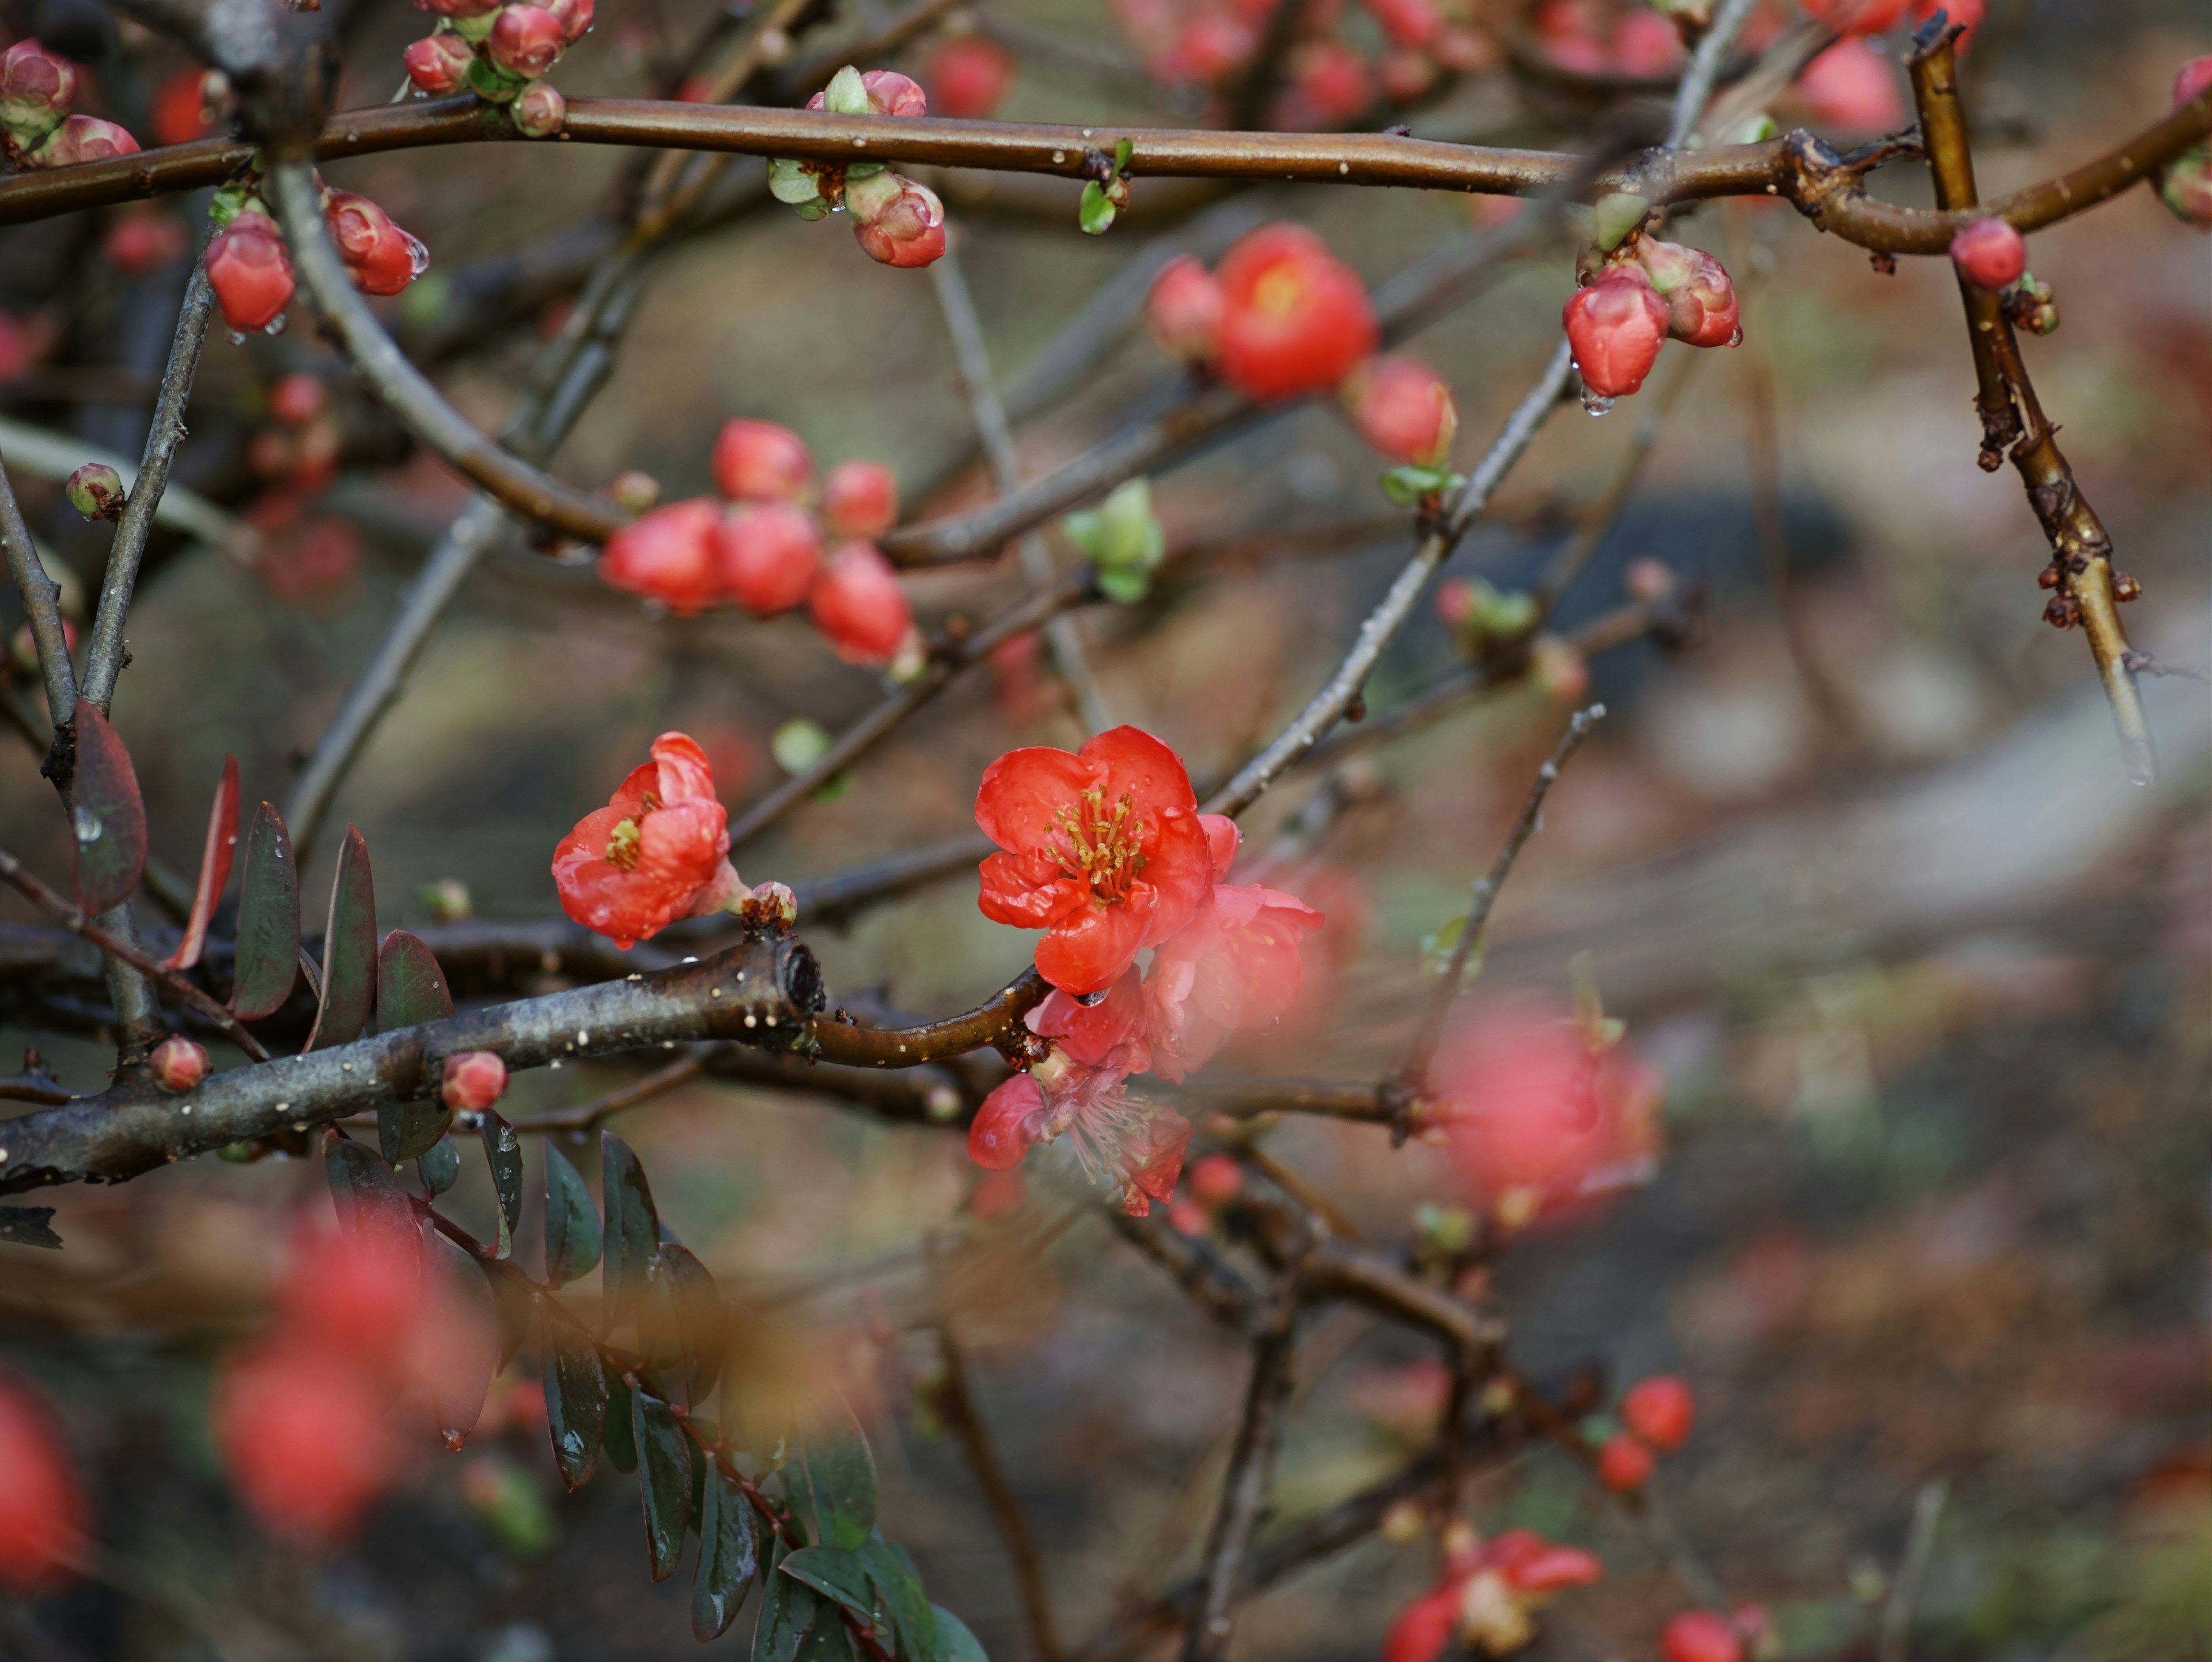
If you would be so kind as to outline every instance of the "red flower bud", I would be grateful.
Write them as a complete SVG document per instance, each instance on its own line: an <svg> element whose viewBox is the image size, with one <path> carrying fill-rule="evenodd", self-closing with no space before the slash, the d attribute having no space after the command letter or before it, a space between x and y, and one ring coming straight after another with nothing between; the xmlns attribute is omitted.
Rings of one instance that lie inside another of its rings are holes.
<svg viewBox="0 0 2212 1662"><path fill-rule="evenodd" d="M322 380L306 372L296 372L285 375L272 387L269 395L269 411L276 419L294 425L303 425L317 417L328 405L327 390Z"/></svg>
<svg viewBox="0 0 2212 1662"><path fill-rule="evenodd" d="M1741 341L1738 301L1728 274L1717 259L1704 251L1642 236L1636 240L1634 256L1655 289L1668 305L1670 336L1699 347L1731 346Z"/></svg>
<svg viewBox="0 0 2212 1662"><path fill-rule="evenodd" d="M790 609L806 599L820 564L820 539L812 519L802 509L789 502L741 505L717 521L715 535L721 583L727 593L757 615L766 616Z"/></svg>
<svg viewBox="0 0 2212 1662"><path fill-rule="evenodd" d="M1670 319L1668 306L1639 273L1607 276L1574 294L1565 308L1564 320L1577 367L1589 391L1599 398L1613 398L1636 393L1653 367L1667 334Z"/></svg>
<svg viewBox="0 0 2212 1662"><path fill-rule="evenodd" d="M564 44L572 45L592 29L595 11L594 0L550 0L545 7L561 24Z"/></svg>
<svg viewBox="0 0 2212 1662"><path fill-rule="evenodd" d="M1208 1154L1192 1166L1188 1177L1194 1198L1207 1208L1217 1208L1228 1204L1240 1194L1243 1180L1243 1168L1235 1160L1223 1154Z"/></svg>
<svg viewBox="0 0 2212 1662"><path fill-rule="evenodd" d="M192 1091L204 1080L208 1070L208 1053L202 1045L180 1035L171 1035L154 1049L149 1059L149 1070L161 1090L173 1094Z"/></svg>
<svg viewBox="0 0 2212 1662"><path fill-rule="evenodd" d="M70 115L25 161L27 165L42 168L60 167L137 153L140 148L135 137L116 123L90 116Z"/></svg>
<svg viewBox="0 0 2212 1662"><path fill-rule="evenodd" d="M988 1171L1006 1172L1018 1165L1039 1137L1044 1114L1042 1093L1036 1080L1028 1073L1016 1073L995 1088L986 1097L969 1129L969 1152L974 1163Z"/></svg>
<svg viewBox="0 0 2212 1662"><path fill-rule="evenodd" d="M483 16L498 9L504 0L415 0L418 8L439 15L457 19L467 19Z"/></svg>
<svg viewBox="0 0 2212 1662"><path fill-rule="evenodd" d="M1670 1620L1662 1630L1659 1642L1662 1662L1744 1662L1742 1641L1728 1620L1706 1610L1686 1611Z"/></svg>
<svg viewBox="0 0 2212 1662"><path fill-rule="evenodd" d="M556 136L565 125L567 108L564 94L550 84L540 80L525 89L509 106L509 115L518 131L527 137L540 138Z"/></svg>
<svg viewBox="0 0 2212 1662"><path fill-rule="evenodd" d="M187 238L184 225L173 214L157 209L120 213L110 226L103 242L103 253L119 272L136 274L155 270L173 261L185 252Z"/></svg>
<svg viewBox="0 0 2212 1662"><path fill-rule="evenodd" d="M113 519L118 516L125 503L125 490L118 472L106 463L88 463L73 471L65 483L65 493L73 508L88 520Z"/></svg>
<svg viewBox="0 0 2212 1662"><path fill-rule="evenodd" d="M1449 387L1428 367L1410 357L1391 355L1374 358L1354 371L1344 386L1344 398L1363 434L1375 448L1393 460L1423 466L1438 466L1448 458L1457 428L1457 411Z"/></svg>
<svg viewBox="0 0 2212 1662"><path fill-rule="evenodd" d="M507 1072L502 1059L489 1050L474 1050L447 1058L442 1068L441 1099L447 1106L459 1111L480 1112L491 1107L502 1097L507 1087Z"/></svg>
<svg viewBox="0 0 2212 1662"><path fill-rule="evenodd" d="M1618 1493L1626 1494L1638 1491L1649 1482L1656 1464L1651 1449L1632 1434L1622 1432L1608 1439L1598 1452L1597 1473L1602 1484Z"/></svg>
<svg viewBox="0 0 2212 1662"><path fill-rule="evenodd" d="M720 598L722 587L714 535L720 518L716 504L708 499L694 499L667 505L640 518L610 537L599 567L601 577L614 587L654 599L678 613L687 615L706 609Z"/></svg>
<svg viewBox="0 0 2212 1662"><path fill-rule="evenodd" d="M871 113L895 117L921 117L927 113L927 99L921 85L909 77L895 71L870 70L860 76ZM817 92L811 97L805 107L817 112L825 109L825 92Z"/></svg>
<svg viewBox="0 0 2212 1662"><path fill-rule="evenodd" d="M2162 200L2177 216L2200 231L2212 230L2212 142L2195 146L2160 170L2156 176ZM2173 100L2176 108L2193 100L2212 86L2212 56L2204 56L2186 62L2177 74Z"/></svg>
<svg viewBox="0 0 2212 1662"><path fill-rule="evenodd" d="M21 143L32 143L58 125L74 96L77 75L74 64L43 47L36 40L26 39L9 47L0 57L0 126L4 126Z"/></svg>
<svg viewBox="0 0 2212 1662"><path fill-rule="evenodd" d="M1631 1431L1661 1452L1672 1452L1683 1446L1691 1434L1695 1416L1694 1399L1687 1385L1675 1376L1658 1376L1641 1381L1623 1397L1620 1415Z"/></svg>
<svg viewBox="0 0 2212 1662"><path fill-rule="evenodd" d="M911 609L894 569L872 544L851 540L834 550L808 597L813 621L842 655L854 661L881 664L894 657L913 625Z"/></svg>
<svg viewBox="0 0 2212 1662"><path fill-rule="evenodd" d="M210 134L215 125L208 116L210 73L194 65L179 70L167 79L155 94L150 113L150 124L157 142L164 145L183 144ZM224 84L219 75L215 77L217 86Z"/></svg>
<svg viewBox="0 0 2212 1662"><path fill-rule="evenodd" d="M1612 56L1615 68L1624 75L1657 78L1678 70L1683 58L1682 40L1674 24L1654 10L1644 9L1629 12L1614 31L1612 42Z"/></svg>
<svg viewBox="0 0 2212 1662"><path fill-rule="evenodd" d="M718 490L732 502L797 500L805 496L812 479L813 462L806 446L793 430L774 422L739 417L726 421L716 439L711 461Z"/></svg>
<svg viewBox="0 0 2212 1662"><path fill-rule="evenodd" d="M83 1549L86 1509L82 1491L64 1449L61 1428L47 1403L26 1387L0 1377L0 1587L24 1596L42 1592L67 1578Z"/></svg>
<svg viewBox="0 0 2212 1662"><path fill-rule="evenodd" d="M240 332L262 328L281 314L295 290L289 259L274 221L257 211L240 213L228 227L211 239L205 253L206 271L228 326Z"/></svg>
<svg viewBox="0 0 2212 1662"><path fill-rule="evenodd" d="M409 81L416 89L429 96L441 96L459 91L464 86L466 73L476 55L471 46L457 33L441 33L411 42L402 53Z"/></svg>
<svg viewBox="0 0 2212 1662"><path fill-rule="evenodd" d="M1844 40L1816 57L1800 75L1796 88L1817 120L1825 129L1851 133L1882 132L1895 128L1905 120L1905 111L1896 74L1889 62L1856 40Z"/></svg>
<svg viewBox="0 0 2212 1662"><path fill-rule="evenodd" d="M842 464L828 476L823 492L823 514L830 533L842 538L872 539L893 527L898 516L897 477L890 467L879 463L856 460Z"/></svg>
<svg viewBox="0 0 2212 1662"><path fill-rule="evenodd" d="M2005 222L1986 217L1971 223L1954 238L1949 250L1954 265L1968 282L1985 290L2001 289L2018 279L2026 269L2026 249L2021 233Z"/></svg>
<svg viewBox="0 0 2212 1662"><path fill-rule="evenodd" d="M1155 340L1169 354L1188 363L1208 363L1216 355L1224 303L1220 284L1194 257L1178 254L1162 270L1152 286L1147 301L1147 324Z"/></svg>
<svg viewBox="0 0 2212 1662"><path fill-rule="evenodd" d="M1433 0L1366 0L1366 7L1392 41L1402 46L1419 47L1431 44L1443 27L1443 18Z"/></svg>
<svg viewBox="0 0 2212 1662"><path fill-rule="evenodd" d="M509 74L528 81L544 76L559 58L566 43L562 21L544 7L517 2L501 9L485 43L490 61Z"/></svg>
<svg viewBox="0 0 2212 1662"><path fill-rule="evenodd" d="M994 43L976 35L953 36L942 43L927 59L924 77L941 115L958 119L988 119L1000 104L1017 68L1012 57Z"/></svg>
<svg viewBox="0 0 2212 1662"><path fill-rule="evenodd" d="M855 236L864 252L878 262L898 268L915 268L931 264L945 252L943 203L932 190L899 174L887 172L866 180L848 181L845 203L854 220Z"/></svg>
<svg viewBox="0 0 2212 1662"><path fill-rule="evenodd" d="M2212 54L2188 60L2178 72L2173 90L2173 104L2176 108L2191 100L2212 85Z"/></svg>
<svg viewBox="0 0 2212 1662"><path fill-rule="evenodd" d="M1299 226L1270 225L1251 233L1229 251L1217 271L1224 298L1218 367L1224 378L1255 400L1279 400L1333 387L1374 349L1377 328L1365 289L1356 274L1334 259L1319 238Z"/></svg>
<svg viewBox="0 0 2212 1662"><path fill-rule="evenodd" d="M216 1440L233 1482L265 1528L318 1543L340 1539L349 1532L387 1483L398 1463L389 1415L390 1389L384 1382L316 1348L295 1342L250 1355L231 1366L218 1384L213 1405Z"/></svg>

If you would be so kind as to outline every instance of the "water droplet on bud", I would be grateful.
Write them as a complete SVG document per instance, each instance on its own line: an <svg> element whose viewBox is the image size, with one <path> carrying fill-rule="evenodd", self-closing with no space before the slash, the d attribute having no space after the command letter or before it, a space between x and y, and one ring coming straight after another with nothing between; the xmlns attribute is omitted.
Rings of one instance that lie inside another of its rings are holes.
<svg viewBox="0 0 2212 1662"><path fill-rule="evenodd" d="M234 346L243 346L248 338L245 332L234 329L226 331L229 343Z"/></svg>
<svg viewBox="0 0 2212 1662"><path fill-rule="evenodd" d="M1730 348L1738 347L1743 343L1744 332L1740 324L1733 331L1728 344Z"/></svg>
<svg viewBox="0 0 2212 1662"><path fill-rule="evenodd" d="M282 335L286 329L288 320L286 314L280 313L264 326L263 332L266 336L274 337Z"/></svg>
<svg viewBox="0 0 2212 1662"><path fill-rule="evenodd" d="M1586 412L1593 417L1601 417L1607 414L1613 409L1615 401L1613 398L1595 393L1585 386L1582 393L1582 404Z"/></svg>
<svg viewBox="0 0 2212 1662"><path fill-rule="evenodd" d="M430 254L425 244L418 238L403 230L401 234L407 241L411 277L420 278L430 265Z"/></svg>
<svg viewBox="0 0 2212 1662"><path fill-rule="evenodd" d="M80 804L74 807L72 813L72 826L76 841L81 844L90 844L99 840L103 834L104 825L100 817L83 805Z"/></svg>

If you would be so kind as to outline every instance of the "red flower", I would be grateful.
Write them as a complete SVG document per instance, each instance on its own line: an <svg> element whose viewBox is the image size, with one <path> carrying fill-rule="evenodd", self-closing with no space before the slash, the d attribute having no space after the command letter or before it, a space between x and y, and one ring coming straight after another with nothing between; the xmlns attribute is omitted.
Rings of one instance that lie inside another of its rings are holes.
<svg viewBox="0 0 2212 1662"><path fill-rule="evenodd" d="M1343 126L1362 115L1374 103L1374 86L1364 58L1354 49L1339 40L1331 38L1306 42L1293 52L1287 64L1291 85L1277 108L1276 124L1286 130Z"/></svg>
<svg viewBox="0 0 2212 1662"><path fill-rule="evenodd" d="M1162 945L1153 961L1146 985L1156 1071L1177 1082L1204 1064L1237 1030L1264 1026L1279 1019L1294 1001L1303 984L1301 934L1322 925L1322 916L1289 894L1260 886L1216 886L1188 925Z"/></svg>
<svg viewBox="0 0 2212 1662"><path fill-rule="evenodd" d="M508 1079L503 1060L494 1052L477 1050L447 1057L443 1066L441 1093L443 1102L453 1109L479 1112L494 1105L504 1093Z"/></svg>
<svg viewBox="0 0 2212 1662"><path fill-rule="evenodd" d="M1446 1583L1420 1596L1401 1611L1390 1628L1382 1647L1382 1662L1436 1662L1451 1643L1459 1625L1461 1590L1456 1583Z"/></svg>
<svg viewBox="0 0 2212 1662"><path fill-rule="evenodd" d="M819 539L812 519L793 503L779 502L743 505L718 519L714 531L722 585L732 596L757 615L765 616L787 610L805 599L819 566Z"/></svg>
<svg viewBox="0 0 2212 1662"><path fill-rule="evenodd" d="M1655 1448L1665 1453L1678 1450L1687 1441L1696 1417L1694 1398L1688 1386L1677 1376L1656 1376L1641 1381L1626 1393L1621 1403L1621 1416L1630 1428Z"/></svg>
<svg viewBox="0 0 2212 1662"><path fill-rule="evenodd" d="M1140 1218L1149 1214L1151 1202L1166 1202L1172 1196L1194 1127L1173 1109L1160 1108L1144 1123L1142 1138L1133 1140L1125 1154L1123 1208L1129 1215Z"/></svg>
<svg viewBox="0 0 2212 1662"><path fill-rule="evenodd" d="M1646 236L1636 239L1633 257L1656 291L1668 305L1670 337L1699 347L1733 346L1741 341L1738 301L1727 272L1717 259L1703 251Z"/></svg>
<svg viewBox="0 0 2212 1662"><path fill-rule="evenodd" d="M1652 368L1668 333L1670 319L1668 306L1640 273L1608 275L1592 285L1577 290L1565 307L1564 322L1577 368L1590 392L1602 399L1623 396L1638 391Z"/></svg>
<svg viewBox="0 0 2212 1662"><path fill-rule="evenodd" d="M890 529L896 521L899 508L896 473L882 463L857 460L842 464L831 472L823 485L822 511L830 533L841 538L872 539Z"/></svg>
<svg viewBox="0 0 2212 1662"><path fill-rule="evenodd" d="M969 1149L972 1161L987 1171L1003 1172L1017 1166L1040 1137L1044 1111L1042 1089L1030 1074L1023 1071L1013 1075L987 1095L969 1128Z"/></svg>
<svg viewBox="0 0 2212 1662"><path fill-rule="evenodd" d="M1521 1649L1535 1635L1528 1616L1566 1587L1591 1584L1601 1577L1601 1563L1588 1552L1557 1546L1527 1529L1509 1531L1485 1546L1463 1524L1454 1522L1444 1531L1445 1572L1438 1585L1401 1611L1384 1644L1383 1662L1435 1662L1457 1635L1470 1646L1491 1655L1504 1656Z"/></svg>
<svg viewBox="0 0 2212 1662"><path fill-rule="evenodd" d="M1391 40L1402 46L1421 47L1432 42L1443 27L1443 16L1433 0L1366 0L1367 9L1372 14Z"/></svg>
<svg viewBox="0 0 2212 1662"><path fill-rule="evenodd" d="M1156 342L1170 355L1188 363L1208 363L1217 354L1224 301L1219 283L1194 258L1184 253L1170 260L1155 280L1147 300L1147 323Z"/></svg>
<svg viewBox="0 0 2212 1662"><path fill-rule="evenodd" d="M60 1428L46 1403L26 1387L0 1377L0 1586L20 1595L40 1592L67 1577L82 1549L86 1505L75 1472L64 1453Z"/></svg>
<svg viewBox="0 0 2212 1662"><path fill-rule="evenodd" d="M653 761L631 771L605 807L586 816L557 846L552 868L564 911L572 918L626 948L679 918L714 912L748 892L727 859L726 811L716 797L707 756L690 736L673 732L662 734L652 746Z"/></svg>
<svg viewBox="0 0 2212 1662"><path fill-rule="evenodd" d="M1219 341L1219 369L1224 378L1255 400L1275 401L1333 387L1373 350L1378 334L1366 290L1357 275L1334 259L1317 236L1300 227L1278 224L1252 232L1229 251L1218 269L1224 304Z"/></svg>
<svg viewBox="0 0 2212 1662"><path fill-rule="evenodd" d="M1410 357L1389 354L1371 360L1355 371L1344 387L1346 400L1364 435L1376 450L1395 460L1426 466L1439 466L1448 459L1457 426L1457 411L1449 386L1430 368Z"/></svg>
<svg viewBox="0 0 2212 1662"><path fill-rule="evenodd" d="M179 257L185 251L187 237L184 224L172 214L155 210L119 214L110 227L103 242L103 251L109 261L123 272L135 274L155 269Z"/></svg>
<svg viewBox="0 0 2212 1662"><path fill-rule="evenodd" d="M2026 247L2021 232L2002 220L1984 217L1968 225L1954 240L1948 251L1955 267L1968 282L1985 290L2002 289L2020 278L2026 268Z"/></svg>
<svg viewBox="0 0 2212 1662"><path fill-rule="evenodd" d="M834 550L811 593L808 603L816 624L845 658L864 663L885 663L896 654L913 628L912 611L894 569L872 544L852 540Z"/></svg>
<svg viewBox="0 0 2212 1662"><path fill-rule="evenodd" d="M209 278L228 327L241 332L263 328L282 313L295 290L289 259L275 222L258 211L240 212L210 241L204 256Z"/></svg>
<svg viewBox="0 0 2212 1662"><path fill-rule="evenodd" d="M749 418L732 418L723 424L714 447L712 463L717 490L732 501L793 501L805 496L811 482L814 464L805 445L793 430L775 423Z"/></svg>
<svg viewBox="0 0 2212 1662"><path fill-rule="evenodd" d="M1560 1546L1525 1528L1508 1531L1491 1542L1481 1555L1485 1567L1497 1568L1514 1592L1529 1594L1550 1594L1571 1586L1593 1585L1602 1578L1602 1563L1590 1553L1578 1549Z"/></svg>
<svg viewBox="0 0 2212 1662"><path fill-rule="evenodd" d="M980 908L994 922L1049 931L1036 950L1036 966L1048 981L1079 996L1111 987L1144 947L1158 945L1189 922L1212 886L1211 858L1186 768L1171 749L1137 728L1124 726L1094 737L1076 754L1042 746L1011 751L991 764L982 778L975 809L978 825L1005 851L982 861Z"/></svg>
<svg viewBox="0 0 2212 1662"><path fill-rule="evenodd" d="M988 119L1000 104L1016 71L1012 58L994 43L973 34L951 37L937 48L926 63L924 80L933 91L940 115L960 119Z"/></svg>
<svg viewBox="0 0 2212 1662"><path fill-rule="evenodd" d="M696 612L713 605L720 596L723 576L716 542L720 517L716 503L706 499L693 499L658 508L621 529L609 539L599 567L600 576L612 586L657 600L681 615Z"/></svg>
<svg viewBox="0 0 2212 1662"><path fill-rule="evenodd" d="M319 1348L282 1341L229 1367L218 1385L213 1405L216 1440L233 1482L263 1525L276 1532L321 1544L349 1534L387 1484L398 1456L386 1385Z"/></svg>

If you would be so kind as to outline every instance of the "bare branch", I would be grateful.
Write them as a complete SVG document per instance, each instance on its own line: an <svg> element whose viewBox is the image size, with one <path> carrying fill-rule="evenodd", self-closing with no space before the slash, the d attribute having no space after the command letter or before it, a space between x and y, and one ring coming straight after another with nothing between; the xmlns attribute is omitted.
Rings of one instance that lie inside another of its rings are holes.
<svg viewBox="0 0 2212 1662"><path fill-rule="evenodd" d="M1295 1302L1287 1288L1279 1298L1283 1308L1253 1344L1250 1375L1243 1413L1224 1481L1221 1506L1206 1550L1204 1592L1183 1648L1184 1662L1218 1662L1226 1655L1247 1553L1269 1498L1282 1422L1291 1393L1296 1348Z"/></svg>
<svg viewBox="0 0 2212 1662"><path fill-rule="evenodd" d="M43 565L7 476L4 465L0 463L0 545L28 617L47 697L50 721L58 731L70 719L77 696L76 682L67 648L64 623L60 608L60 587Z"/></svg>

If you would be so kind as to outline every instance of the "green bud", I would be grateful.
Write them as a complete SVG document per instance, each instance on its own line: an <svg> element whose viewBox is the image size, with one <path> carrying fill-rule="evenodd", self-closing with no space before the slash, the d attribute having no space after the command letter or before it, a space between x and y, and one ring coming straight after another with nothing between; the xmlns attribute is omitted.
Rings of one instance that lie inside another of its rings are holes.
<svg viewBox="0 0 2212 1662"><path fill-rule="evenodd" d="M1134 602L1148 592L1151 577L1165 556L1164 533L1152 509L1149 481L1139 477L1118 486L1097 508L1069 514L1060 522L1063 532L1094 563L1102 591L1122 604Z"/></svg>
<svg viewBox="0 0 2212 1662"><path fill-rule="evenodd" d="M793 776L804 774L818 764L830 750L832 741L830 734L817 723L802 716L788 721L777 728L771 740L770 748L773 759L787 773Z"/></svg>
<svg viewBox="0 0 2212 1662"><path fill-rule="evenodd" d="M787 158L776 158L770 162L769 178L770 193L775 199L787 205L800 207L820 200L819 185L815 174L797 161Z"/></svg>
<svg viewBox="0 0 2212 1662"><path fill-rule="evenodd" d="M1615 248L1642 224L1652 204L1647 198L1632 192L1612 192L1601 198L1595 206L1594 236L1600 247L1609 252Z"/></svg>
<svg viewBox="0 0 2212 1662"><path fill-rule="evenodd" d="M860 72L850 64L840 69L823 89L824 112L848 115L866 115L872 113L867 90Z"/></svg>

